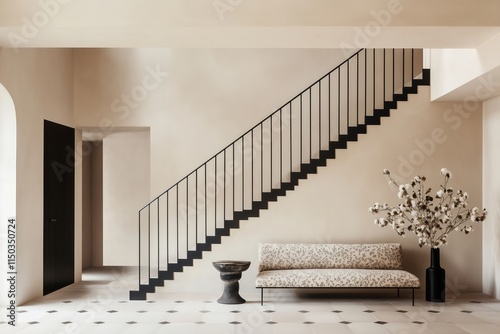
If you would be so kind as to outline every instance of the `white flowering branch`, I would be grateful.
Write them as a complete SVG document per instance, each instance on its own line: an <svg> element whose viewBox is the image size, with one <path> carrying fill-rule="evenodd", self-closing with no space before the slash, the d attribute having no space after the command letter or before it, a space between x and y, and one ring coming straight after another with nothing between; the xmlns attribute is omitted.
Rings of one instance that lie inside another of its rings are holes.
<svg viewBox="0 0 500 334"><path fill-rule="evenodd" d="M453 174L445 168L441 168L441 173L444 177L444 182L434 196L431 195L432 189L425 187L426 176L415 176L411 183L399 185L392 177L389 170L384 170L383 174L389 178L389 183L394 185L399 189L398 198L403 201L397 206L391 207L386 203L382 204L376 203L368 209L371 214L386 213L386 217L374 219L374 223L382 227L389 225L401 236L405 236L406 231L414 233L418 237L419 247L428 246L436 248L447 244L448 235L453 231L459 231L467 234L474 230L470 223L480 223L486 218L487 214L486 208L481 211L476 207L468 210L468 193L460 190L455 193L452 187L447 186Z"/></svg>

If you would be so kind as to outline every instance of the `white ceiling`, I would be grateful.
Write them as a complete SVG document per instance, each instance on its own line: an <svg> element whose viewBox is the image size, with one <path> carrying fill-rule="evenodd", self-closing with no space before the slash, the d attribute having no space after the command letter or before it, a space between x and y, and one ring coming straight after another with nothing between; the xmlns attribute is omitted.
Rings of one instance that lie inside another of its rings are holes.
<svg viewBox="0 0 500 334"><path fill-rule="evenodd" d="M22 38L22 28L0 28L0 47L63 47L68 48L91 47L160 47L183 48L343 48L386 47L401 48L405 47L424 48L476 48L500 32L500 27L385 27L376 35L371 37L360 32L366 27L238 27L220 28L180 27L160 29L138 28L51 28L43 31L35 39Z"/></svg>
<svg viewBox="0 0 500 334"><path fill-rule="evenodd" d="M0 0L0 47L163 47L208 48L212 47L233 48L298 48L387 47L476 48L500 31L500 1L496 0L356 0L147 0L54 0L50 1L28 0L20 1ZM43 3L53 4L47 7Z"/></svg>
<svg viewBox="0 0 500 334"><path fill-rule="evenodd" d="M496 0L328 0L100 0L26 0L20 1L0 0L0 47L11 48L50 47L80 48L93 47L101 48L118 47L221 48L329 48L356 49L365 47L461 48L478 48L500 33L500 1ZM440 98L440 100L456 100L472 91L477 83L471 82ZM496 71L493 78L500 76Z"/></svg>

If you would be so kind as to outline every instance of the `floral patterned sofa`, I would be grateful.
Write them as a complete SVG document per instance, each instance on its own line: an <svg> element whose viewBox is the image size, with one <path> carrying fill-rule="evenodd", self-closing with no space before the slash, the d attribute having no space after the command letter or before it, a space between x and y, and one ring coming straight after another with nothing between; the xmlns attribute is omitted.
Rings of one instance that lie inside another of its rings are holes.
<svg viewBox="0 0 500 334"><path fill-rule="evenodd" d="M419 279L414 275L402 269L402 248L400 244L394 243L372 244L275 244L266 243L258 245L259 258L258 267L259 272L256 278L256 288L261 288L261 306L263 302L264 288L398 288L398 295L400 288L412 289L412 305L414 305L414 289L421 287Z"/></svg>

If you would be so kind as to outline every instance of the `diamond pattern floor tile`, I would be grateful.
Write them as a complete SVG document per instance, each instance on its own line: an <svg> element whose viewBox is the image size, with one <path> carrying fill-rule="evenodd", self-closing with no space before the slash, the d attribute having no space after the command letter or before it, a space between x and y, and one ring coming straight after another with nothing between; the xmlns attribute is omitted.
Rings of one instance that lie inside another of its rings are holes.
<svg viewBox="0 0 500 334"><path fill-rule="evenodd" d="M97 297L106 284L83 281L19 307L17 317L18 326L13 330L6 320L0 318L0 333L52 333L77 332L86 333L155 333L172 332L200 334L207 333L276 333L324 334L330 333L349 334L362 333L379 334L412 333L427 334L500 334L500 301L483 294L464 294L454 300L439 304L426 302L421 298L417 298L415 307L410 306L403 295L399 298L389 295L383 298L361 298L359 294L351 299L345 295L322 298L315 298L308 295L268 293L269 302L261 307L259 293L244 295L248 303L235 305L224 305L216 302L217 296L160 293L145 302L127 300L128 289L113 294L112 298L101 299Z"/></svg>

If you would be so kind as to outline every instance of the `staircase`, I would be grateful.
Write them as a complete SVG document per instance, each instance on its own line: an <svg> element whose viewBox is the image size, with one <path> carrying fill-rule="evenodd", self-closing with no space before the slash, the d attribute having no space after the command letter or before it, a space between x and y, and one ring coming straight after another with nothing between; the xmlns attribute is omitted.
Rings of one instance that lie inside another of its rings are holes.
<svg viewBox="0 0 500 334"><path fill-rule="evenodd" d="M399 101L406 101L409 94L416 94L420 85L430 85L430 71L422 68L423 50L405 49L362 49L293 98L268 117L256 125L141 209L138 214L139 258L139 279L138 290L130 291L130 300L144 300L167 280L173 280L175 272L182 272L184 267L193 265L193 260L202 258L203 252L210 251L213 244L220 244L223 236L229 236L231 229L239 228L240 222L259 215L268 205L295 188L300 180L307 179L308 175L317 173L319 166L326 166L327 160L335 158L336 149L347 149L347 143L357 141L358 135L367 133L367 125L381 125L381 118L390 116L390 109L396 109Z"/></svg>

